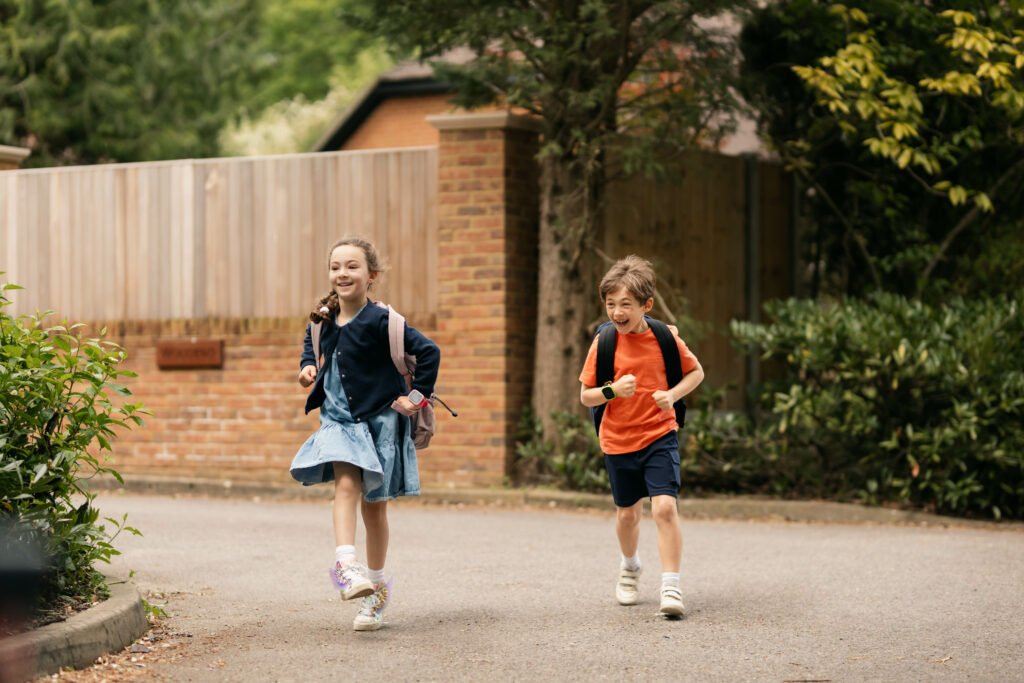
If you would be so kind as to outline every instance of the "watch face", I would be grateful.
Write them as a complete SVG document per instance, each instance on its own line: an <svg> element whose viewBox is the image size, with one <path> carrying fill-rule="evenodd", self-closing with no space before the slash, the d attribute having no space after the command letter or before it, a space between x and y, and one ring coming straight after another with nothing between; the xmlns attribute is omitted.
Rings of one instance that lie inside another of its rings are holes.
<svg viewBox="0 0 1024 683"><path fill-rule="evenodd" d="M602 386L602 392L605 398L610 399L608 400L615 398L615 394L614 389L610 386Z"/></svg>

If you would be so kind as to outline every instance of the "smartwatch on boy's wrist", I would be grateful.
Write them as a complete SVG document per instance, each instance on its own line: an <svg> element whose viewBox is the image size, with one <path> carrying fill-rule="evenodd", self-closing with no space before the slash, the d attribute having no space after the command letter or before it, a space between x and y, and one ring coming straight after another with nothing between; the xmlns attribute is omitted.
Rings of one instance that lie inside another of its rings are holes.
<svg viewBox="0 0 1024 683"><path fill-rule="evenodd" d="M616 397L616 393L613 387L611 382L606 382L601 388L602 393L605 398L610 401Z"/></svg>

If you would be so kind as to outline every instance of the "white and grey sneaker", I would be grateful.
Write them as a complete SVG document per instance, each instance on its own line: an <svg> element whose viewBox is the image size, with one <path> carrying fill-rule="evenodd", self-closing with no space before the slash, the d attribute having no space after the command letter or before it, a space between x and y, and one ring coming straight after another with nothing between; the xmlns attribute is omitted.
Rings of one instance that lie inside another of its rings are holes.
<svg viewBox="0 0 1024 683"><path fill-rule="evenodd" d="M660 614L671 617L682 617L684 613L684 607L679 586L675 585L663 585L661 591Z"/></svg>
<svg viewBox="0 0 1024 683"><path fill-rule="evenodd" d="M620 572L615 592L616 599L620 605L633 605L637 604L638 598L638 579L642 571L642 567L633 571L620 566Z"/></svg>

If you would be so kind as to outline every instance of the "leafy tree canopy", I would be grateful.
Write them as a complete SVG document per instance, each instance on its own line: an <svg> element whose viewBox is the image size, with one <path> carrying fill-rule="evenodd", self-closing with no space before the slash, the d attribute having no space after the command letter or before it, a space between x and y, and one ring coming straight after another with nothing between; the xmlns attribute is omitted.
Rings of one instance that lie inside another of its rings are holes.
<svg viewBox="0 0 1024 683"><path fill-rule="evenodd" d="M0 0L0 144L20 144L34 149L25 165L38 166L213 156L220 153L218 138L225 124L243 114L255 116L275 102L297 97L323 98L333 84L344 81L364 50L373 49L373 41L345 24L340 17L349 0L180 0L172 2L129 0L67 0L63 2L28 0Z"/></svg>
<svg viewBox="0 0 1024 683"><path fill-rule="evenodd" d="M259 21L260 26L255 48L261 76L245 99L244 105L249 113L256 113L275 103L301 96L307 101L324 99L333 86L344 86L353 80L353 67L358 65L364 54L377 55L382 49L377 39L351 25L347 17L355 0L262 0L263 5ZM381 63L379 58L370 61Z"/></svg>
<svg viewBox="0 0 1024 683"><path fill-rule="evenodd" d="M256 0L219 0L164 3L126 0L49 2L29 0L0 0L0 140L34 148L28 165L74 164L212 155L216 150L217 134L235 104L242 83L251 76L251 46L256 27Z"/></svg>
<svg viewBox="0 0 1024 683"><path fill-rule="evenodd" d="M809 188L808 204L818 231L812 238L812 261L821 286L850 294L876 288L918 296L941 296L952 287L960 290L981 285L962 255L981 257L1018 227L1024 186L1024 137L1021 125L1024 99L1020 45L1024 20L1015 3L979 7L965 2L930 3L889 0L868 0L851 7L812 0L790 0L760 9L744 29L742 40L748 78L745 94L760 112L762 128ZM999 282L1007 264L989 259L996 267L988 287L1011 289L1024 283Z"/></svg>

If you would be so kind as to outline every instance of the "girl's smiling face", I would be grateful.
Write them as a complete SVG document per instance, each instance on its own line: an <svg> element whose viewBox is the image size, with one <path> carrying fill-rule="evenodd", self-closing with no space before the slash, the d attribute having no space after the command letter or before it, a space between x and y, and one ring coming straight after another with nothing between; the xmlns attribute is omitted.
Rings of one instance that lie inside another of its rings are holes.
<svg viewBox="0 0 1024 683"><path fill-rule="evenodd" d="M363 303L367 297L367 291L378 275L377 271L370 271L367 264L367 259L363 250L357 246L345 244L337 247L332 251L329 264L329 276L332 287L342 301Z"/></svg>
<svg viewBox="0 0 1024 683"><path fill-rule="evenodd" d="M608 317L614 324L617 331L622 334L645 332L648 326L644 321L644 315L653 308L653 297L645 302L640 302L624 287L619 287L606 295L605 301Z"/></svg>

